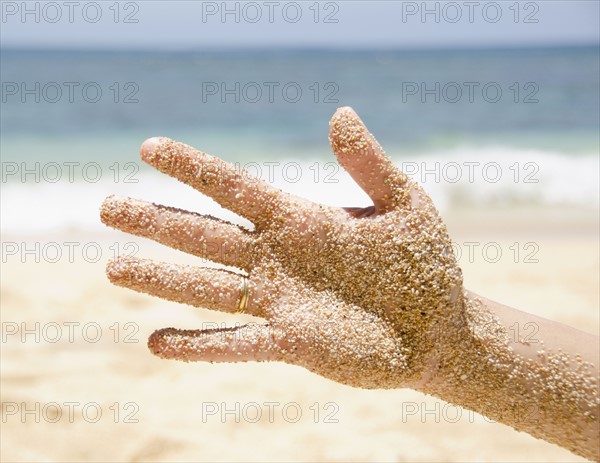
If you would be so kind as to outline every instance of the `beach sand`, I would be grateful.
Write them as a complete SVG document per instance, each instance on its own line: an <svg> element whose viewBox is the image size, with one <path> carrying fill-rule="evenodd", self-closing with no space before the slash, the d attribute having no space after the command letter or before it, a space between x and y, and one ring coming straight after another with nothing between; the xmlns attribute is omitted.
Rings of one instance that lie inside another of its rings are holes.
<svg viewBox="0 0 600 463"><path fill-rule="evenodd" d="M187 364L155 358L146 350L147 335L162 327L199 328L214 323L234 324L257 319L200 310L164 301L112 286L105 277L104 265L113 252L115 241L140 243L135 255L185 263L197 263L199 259L111 231L91 237L76 233L33 237L2 236L2 242L98 242L104 253L97 263L87 262L76 251L73 263L65 257L54 263L34 261L32 255L22 264L20 255L3 256L1 290L2 343L1 358L2 444L1 461L500 461L584 461L565 450L411 390L370 391L354 389L328 381L298 367L284 364ZM489 298L597 335L599 323L599 254L597 209L508 208L487 210L469 209L443 212L453 240L460 249L466 287ZM496 250L500 249L503 255L496 263ZM23 339L22 327L31 330Z"/></svg>

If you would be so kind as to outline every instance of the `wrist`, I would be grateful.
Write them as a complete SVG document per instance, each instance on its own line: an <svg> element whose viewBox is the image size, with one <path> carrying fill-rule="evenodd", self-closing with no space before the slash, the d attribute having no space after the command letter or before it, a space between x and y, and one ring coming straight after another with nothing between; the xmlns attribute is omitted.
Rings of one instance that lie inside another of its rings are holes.
<svg viewBox="0 0 600 463"><path fill-rule="evenodd" d="M428 334L432 346L425 356L424 366L418 382L412 386L419 391L439 396L435 391L446 388L450 379L454 384L453 373L464 370L464 360L467 355L474 357L478 355L474 335L477 330L473 328L473 321L469 319L474 311L472 307L475 303L469 292L463 289L456 300L434 320Z"/></svg>
<svg viewBox="0 0 600 463"><path fill-rule="evenodd" d="M600 401L598 397L598 378L590 363L583 362L576 356L569 356L566 350L545 348L543 343L529 345L521 340L511 339L509 327L513 325L515 318L525 313L492 302L465 290L464 305L464 329L451 330L440 337L440 347L429 371L429 379L419 387L421 391L478 413L531 435L559 445L587 458L598 458L598 408ZM541 326L540 335L546 332L545 326Z"/></svg>

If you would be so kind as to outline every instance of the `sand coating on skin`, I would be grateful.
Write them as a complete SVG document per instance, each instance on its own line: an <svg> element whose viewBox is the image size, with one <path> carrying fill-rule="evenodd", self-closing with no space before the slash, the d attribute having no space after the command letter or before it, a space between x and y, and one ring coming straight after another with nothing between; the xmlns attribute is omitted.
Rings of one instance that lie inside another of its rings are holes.
<svg viewBox="0 0 600 463"><path fill-rule="evenodd" d="M559 445L593 461L600 458L598 443L598 410L600 406L599 383L592 364L582 360L580 356L572 357L562 352L553 352L544 349L543 344L535 359L526 359L513 351L508 333L480 298L465 294L465 307L470 331L470 335L457 344L448 346L440 351L440 357L435 378L419 390L472 410L534 436Z"/></svg>
<svg viewBox="0 0 600 463"><path fill-rule="evenodd" d="M102 218L108 224L247 271L251 282L248 312L268 319L264 326L204 331L180 331L170 328L152 334L149 348L160 357L192 361L278 360L300 365L323 376L348 385L366 388L412 387L475 410L519 429L563 446L589 458L595 457L588 442L582 442L573 417L583 415L592 420L590 411L598 405L597 381L586 364L575 370L566 369L564 355L547 353L544 362L527 362L510 350L508 335L488 309L463 291L461 271L454 257L448 233L435 207L421 188L395 168L352 110L339 110L331 121L331 143L337 157L375 202L374 212L360 219L345 211L299 200L257 182L248 187L241 175L222 161L168 139L161 139L143 159L163 172L176 177L256 223L254 233L216 220L145 203L111 199L103 205ZM171 300L233 312L239 295L239 280L229 272L160 264L138 259L120 260L109 264L108 275L114 283ZM547 426L547 419L525 421L514 413L517 399L529 403L564 426ZM243 252L236 254L229 251L242 235L244 240ZM525 384L534 383L533 391Z"/></svg>

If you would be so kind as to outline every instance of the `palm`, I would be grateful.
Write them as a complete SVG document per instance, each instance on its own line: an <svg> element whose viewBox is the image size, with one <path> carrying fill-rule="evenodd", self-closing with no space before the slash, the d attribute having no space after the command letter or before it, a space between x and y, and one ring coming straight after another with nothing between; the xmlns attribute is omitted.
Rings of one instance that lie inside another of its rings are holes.
<svg viewBox="0 0 600 463"><path fill-rule="evenodd" d="M185 145L165 139L149 141L143 146L142 158L160 170L174 176L213 197L225 207L254 221L255 229L252 233L231 224L209 217L129 199L108 198L101 209L104 223L246 271L251 282L247 311L267 320L267 324L206 331L159 330L150 337L149 345L157 356L187 360L281 360L301 365L331 379L360 387L395 387L416 377L435 339L432 328L439 317L449 317L463 285L445 228L427 195L392 164L352 110L342 108L331 121L331 143L340 162L371 197L375 206L345 209L322 206L281 192L259 181L245 183L229 165ZM236 310L241 276L224 270L191 268L137 259L120 259L108 265L109 278L117 284L179 302L230 312Z"/></svg>

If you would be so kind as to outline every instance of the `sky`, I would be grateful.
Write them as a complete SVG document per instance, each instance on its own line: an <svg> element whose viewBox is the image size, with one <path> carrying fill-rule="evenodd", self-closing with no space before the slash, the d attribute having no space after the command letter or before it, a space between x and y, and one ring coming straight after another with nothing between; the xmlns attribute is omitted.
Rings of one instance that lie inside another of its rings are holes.
<svg viewBox="0 0 600 463"><path fill-rule="evenodd" d="M117 2L111 1L66 1L42 2L1 1L0 44L2 48L130 49L167 50L285 47L312 48L402 48L487 47L599 44L600 3L596 0L582 1L544 0L532 1L322 1L207 2L203 1L133 1Z"/></svg>

